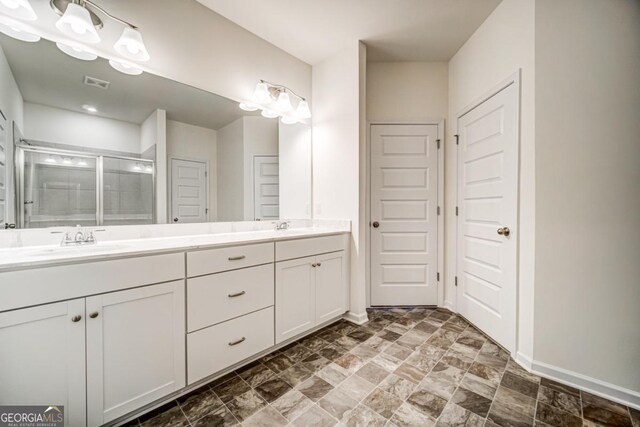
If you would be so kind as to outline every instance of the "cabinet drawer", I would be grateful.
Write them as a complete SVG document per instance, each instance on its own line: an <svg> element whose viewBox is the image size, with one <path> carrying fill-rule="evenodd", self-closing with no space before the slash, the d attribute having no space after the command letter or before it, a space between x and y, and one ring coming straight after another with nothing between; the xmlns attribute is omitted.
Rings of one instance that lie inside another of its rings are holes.
<svg viewBox="0 0 640 427"><path fill-rule="evenodd" d="M187 305L188 327L189 332L199 329L270 306L274 304L274 263L259 266L193 278L187 279Z"/></svg>
<svg viewBox="0 0 640 427"><path fill-rule="evenodd" d="M335 235L276 242L276 261L281 261L290 259L299 258L325 253L337 251L345 249L348 243L349 234L343 234L339 235Z"/></svg>
<svg viewBox="0 0 640 427"><path fill-rule="evenodd" d="M274 317L273 306L196 332L187 335L188 375L188 385L226 368L274 345Z"/></svg>
<svg viewBox="0 0 640 427"><path fill-rule="evenodd" d="M214 273L274 262L274 247L273 243L263 243L251 245L237 246L215 249L187 252L187 273L189 277Z"/></svg>

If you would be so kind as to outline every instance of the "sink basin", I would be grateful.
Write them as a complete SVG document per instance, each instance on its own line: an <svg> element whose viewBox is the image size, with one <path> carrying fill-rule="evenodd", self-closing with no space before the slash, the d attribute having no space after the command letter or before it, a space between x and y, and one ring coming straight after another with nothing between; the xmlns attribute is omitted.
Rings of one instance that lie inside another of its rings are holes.
<svg viewBox="0 0 640 427"><path fill-rule="evenodd" d="M127 247L126 245L112 244L97 244L97 245L54 247L44 248L31 251L25 252L24 256L30 256L34 257L76 254L88 254L123 249Z"/></svg>

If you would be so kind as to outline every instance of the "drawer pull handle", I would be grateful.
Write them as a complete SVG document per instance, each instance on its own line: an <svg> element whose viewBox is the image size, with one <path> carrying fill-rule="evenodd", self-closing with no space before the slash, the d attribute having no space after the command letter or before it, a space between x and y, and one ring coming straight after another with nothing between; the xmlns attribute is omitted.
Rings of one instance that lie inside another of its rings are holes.
<svg viewBox="0 0 640 427"><path fill-rule="evenodd" d="M229 257L228 260L231 261L241 260L247 258L243 255L239 256L237 256Z"/></svg>
<svg viewBox="0 0 640 427"><path fill-rule="evenodd" d="M229 346L234 346L239 344L245 341L246 339L247 338L243 337L235 341L233 341L228 343Z"/></svg>
<svg viewBox="0 0 640 427"><path fill-rule="evenodd" d="M246 294L246 291L242 291L237 293L232 294L228 294L228 297L231 298L238 297Z"/></svg>

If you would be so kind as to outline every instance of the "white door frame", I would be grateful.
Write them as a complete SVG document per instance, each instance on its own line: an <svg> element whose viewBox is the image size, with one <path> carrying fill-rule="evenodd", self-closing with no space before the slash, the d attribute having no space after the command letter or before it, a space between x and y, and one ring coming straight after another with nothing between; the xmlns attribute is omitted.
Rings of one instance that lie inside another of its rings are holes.
<svg viewBox="0 0 640 427"><path fill-rule="evenodd" d="M516 166L517 170L516 195L516 232L514 237L516 241L515 268L515 292L516 296L515 319L516 324L515 327L514 348L506 348L514 358L516 357L518 345L519 313L519 272L520 254L520 198L520 165L521 161L520 156L521 132L521 69L518 70L459 111L453 124L454 135L458 135L458 119L467 113L512 84L516 86L516 99L517 111L515 125L517 130L516 135L516 140L515 153L517 161ZM457 279L459 265L458 261L459 257L458 236L458 223L459 219L456 215L456 221L455 225L456 233L456 237L453 243L455 250L455 275ZM459 202L458 185L458 170L459 154L456 145L456 169L455 173L456 205L457 207ZM458 302L456 295L454 306L455 312L458 313Z"/></svg>
<svg viewBox="0 0 640 427"><path fill-rule="evenodd" d="M438 149L437 164L438 169L437 178L437 202L440 209L440 215L437 216L437 263L439 278L437 282L437 305L441 307L444 303L444 219L445 215L444 198L444 173L445 129L445 119L427 119L423 121L367 121L366 152L366 197L365 217L366 229L365 237L366 241L365 271L366 273L366 306L371 308L371 271L372 265L371 258L372 254L371 247L371 193L372 189L371 184L371 127L374 125L434 125L438 127L437 137L440 142L440 149Z"/></svg>
<svg viewBox="0 0 640 427"><path fill-rule="evenodd" d="M173 223L172 218L173 201L172 186L172 164L174 160L202 163L205 165L205 182L206 218L206 222L209 222L210 218L210 210L209 183L209 161L201 158L182 156L169 156L168 173L168 184L167 188L168 192L168 213L169 211L168 223Z"/></svg>

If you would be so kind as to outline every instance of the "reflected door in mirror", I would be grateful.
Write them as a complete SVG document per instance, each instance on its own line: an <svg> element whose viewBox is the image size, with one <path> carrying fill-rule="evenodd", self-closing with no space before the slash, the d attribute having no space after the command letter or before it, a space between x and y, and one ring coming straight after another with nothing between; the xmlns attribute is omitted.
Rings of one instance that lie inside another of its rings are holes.
<svg viewBox="0 0 640 427"><path fill-rule="evenodd" d="M171 159L171 204L172 208L171 217L173 222L178 223L187 223L206 222L208 213L207 188L207 167L206 163L202 162L178 159Z"/></svg>

